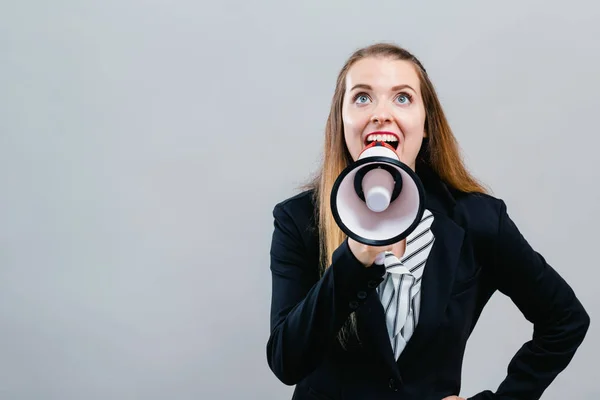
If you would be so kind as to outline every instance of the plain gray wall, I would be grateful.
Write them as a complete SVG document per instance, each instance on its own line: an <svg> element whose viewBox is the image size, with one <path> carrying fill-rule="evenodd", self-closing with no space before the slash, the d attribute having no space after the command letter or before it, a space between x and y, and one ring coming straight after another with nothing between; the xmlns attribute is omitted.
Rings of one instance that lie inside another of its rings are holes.
<svg viewBox="0 0 600 400"><path fill-rule="evenodd" d="M293 389L278 382L267 366L265 348L269 332L270 285L269 258L273 204L289 196L315 169L320 155L323 129L337 74L346 58L357 48L378 41L392 41L407 47L421 59L433 79L471 171L507 202L511 215L527 238L570 283L593 318L589 335L567 370L549 387L544 399L596 399L600 393L598 378L598 254L599 191L598 153L600 5L591 1L414 2L402 1L140 1L130 0L62 1L5 1L0 10L0 399L286 399ZM464 364L463 396L498 386L514 353L531 335L532 328L508 299L497 293L486 309L469 343Z"/></svg>

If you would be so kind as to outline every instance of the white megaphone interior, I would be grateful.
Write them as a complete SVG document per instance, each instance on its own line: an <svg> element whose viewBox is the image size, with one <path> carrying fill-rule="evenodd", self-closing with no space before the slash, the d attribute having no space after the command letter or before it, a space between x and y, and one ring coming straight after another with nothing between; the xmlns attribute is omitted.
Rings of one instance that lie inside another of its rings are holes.
<svg viewBox="0 0 600 400"><path fill-rule="evenodd" d="M419 210L420 200L418 188L415 182L409 174L397 165L383 161L372 161L364 164L350 171L342 181L339 186L336 198L337 211L345 226L357 235L370 240L387 240L406 232L415 221ZM358 171L374 164L382 164L384 163L399 171L402 178L402 188L398 197L383 211L375 212L368 208L365 202L356 193L354 186L354 179ZM381 156L391 159L398 160L396 153L392 150L382 146L376 146L365 150L358 159L367 159L377 156Z"/></svg>

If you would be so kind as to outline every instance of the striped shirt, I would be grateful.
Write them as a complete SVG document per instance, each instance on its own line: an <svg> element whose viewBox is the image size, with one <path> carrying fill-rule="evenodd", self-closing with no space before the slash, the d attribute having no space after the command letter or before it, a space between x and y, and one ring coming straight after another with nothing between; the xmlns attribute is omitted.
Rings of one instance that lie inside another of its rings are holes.
<svg viewBox="0 0 600 400"><path fill-rule="evenodd" d="M392 252L386 252L384 262L386 269L384 279L378 287L377 292L384 309L386 318L386 325L396 360L399 357L411 337L418 322L421 296L421 284L424 268L435 238L430 228L434 219L433 213L426 209L418 226L406 239L406 248L403 256L399 260Z"/></svg>

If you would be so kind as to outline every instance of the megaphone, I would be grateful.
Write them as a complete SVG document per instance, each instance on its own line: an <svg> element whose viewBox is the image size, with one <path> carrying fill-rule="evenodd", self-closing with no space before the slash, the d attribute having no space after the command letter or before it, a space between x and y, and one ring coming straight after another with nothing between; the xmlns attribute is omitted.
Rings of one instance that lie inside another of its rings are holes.
<svg viewBox="0 0 600 400"><path fill-rule="evenodd" d="M405 238L418 226L424 212L424 188L419 178L411 168L400 161L393 147L384 142L374 142L363 150L356 161L344 169L334 183L330 199L331 210L336 223L344 233L358 242L372 246L383 246L395 243Z"/></svg>

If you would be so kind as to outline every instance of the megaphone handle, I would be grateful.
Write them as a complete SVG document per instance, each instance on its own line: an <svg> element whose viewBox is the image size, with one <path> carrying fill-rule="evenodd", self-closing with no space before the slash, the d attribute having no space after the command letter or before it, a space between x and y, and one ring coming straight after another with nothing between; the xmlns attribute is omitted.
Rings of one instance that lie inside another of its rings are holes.
<svg viewBox="0 0 600 400"><path fill-rule="evenodd" d="M363 201L365 200L362 184L364 176L370 171L374 169L379 168L383 169L390 173L393 177L395 183L390 202L393 202L399 195L402 189L403 182L402 181L402 176L399 170L387 164L381 163L374 163L358 170L354 178L354 185L355 191L358 197Z"/></svg>

